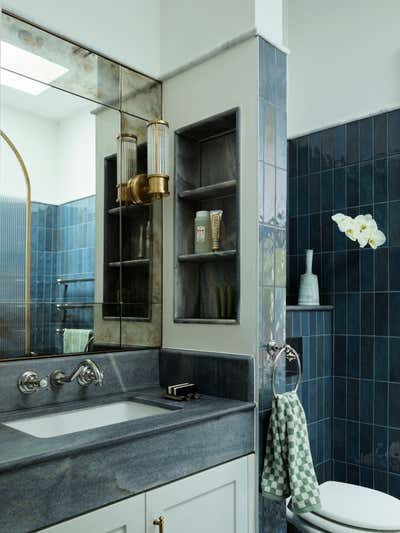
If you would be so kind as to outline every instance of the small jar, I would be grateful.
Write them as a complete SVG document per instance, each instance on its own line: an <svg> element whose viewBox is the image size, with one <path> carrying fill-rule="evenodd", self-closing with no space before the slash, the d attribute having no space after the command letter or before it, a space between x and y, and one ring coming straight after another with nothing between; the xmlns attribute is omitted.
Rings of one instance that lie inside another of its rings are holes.
<svg viewBox="0 0 400 533"><path fill-rule="evenodd" d="M195 219L195 230L194 241L195 239L194 249L195 253L206 253L211 251L212 249L211 231L210 216L209 211L197 211Z"/></svg>

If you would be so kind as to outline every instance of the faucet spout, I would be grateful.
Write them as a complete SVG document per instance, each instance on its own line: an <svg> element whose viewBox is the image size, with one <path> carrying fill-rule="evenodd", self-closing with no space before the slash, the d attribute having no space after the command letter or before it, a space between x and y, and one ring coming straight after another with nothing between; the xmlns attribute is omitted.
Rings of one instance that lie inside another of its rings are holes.
<svg viewBox="0 0 400 533"><path fill-rule="evenodd" d="M57 370L52 373L50 377L50 381L53 387L57 388L66 383L71 383L76 380L81 386L87 386L91 384L102 386L104 379L104 373L92 360L88 359L79 364L79 365L68 377L64 372Z"/></svg>

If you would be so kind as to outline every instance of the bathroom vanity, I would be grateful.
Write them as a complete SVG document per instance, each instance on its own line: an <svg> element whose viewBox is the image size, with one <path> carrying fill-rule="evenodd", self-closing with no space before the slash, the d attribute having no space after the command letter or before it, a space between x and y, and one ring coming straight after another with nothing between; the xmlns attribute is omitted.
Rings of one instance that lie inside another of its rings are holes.
<svg viewBox="0 0 400 533"><path fill-rule="evenodd" d="M80 377L68 381L86 361L76 357L3 363L0 386L4 393L0 419L0 530L14 533L40 530L57 532L114 531L163 531L163 519L174 532L186 531L189 522L193 531L248 532L254 527L255 478L254 447L254 404L252 400L253 362L252 357L151 350L97 355L94 363L104 377L103 385L79 384ZM200 399L184 402L164 399L165 385L182 381L182 373L197 383L202 394ZM17 385L28 368L50 384L30 394L22 394ZM54 387L54 370L66 376L64 384Z"/></svg>

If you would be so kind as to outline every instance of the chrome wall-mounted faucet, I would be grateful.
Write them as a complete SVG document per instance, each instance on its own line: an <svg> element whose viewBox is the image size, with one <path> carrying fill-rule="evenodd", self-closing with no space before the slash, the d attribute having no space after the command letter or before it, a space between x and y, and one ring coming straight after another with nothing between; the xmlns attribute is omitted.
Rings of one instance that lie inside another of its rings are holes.
<svg viewBox="0 0 400 533"><path fill-rule="evenodd" d="M68 376L63 372L59 370L54 371L50 376L50 382L53 388L57 388L66 383L70 383L76 380L82 386L87 386L91 384L102 386L104 379L104 373L92 360L88 359L81 362L72 374Z"/></svg>

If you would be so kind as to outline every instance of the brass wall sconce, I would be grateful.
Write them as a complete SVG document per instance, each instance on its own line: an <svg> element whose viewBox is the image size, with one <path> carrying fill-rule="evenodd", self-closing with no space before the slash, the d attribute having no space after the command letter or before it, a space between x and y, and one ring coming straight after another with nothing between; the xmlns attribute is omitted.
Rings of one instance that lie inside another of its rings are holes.
<svg viewBox="0 0 400 533"><path fill-rule="evenodd" d="M117 201L127 204L148 205L153 201L170 195L168 185L169 180L168 171L168 133L169 127L168 123L159 119L148 123L147 128L147 174L137 174L137 137L133 134L123 134L118 137L118 151L119 161L118 168L121 174L118 178L118 183L117 187L118 191Z"/></svg>

